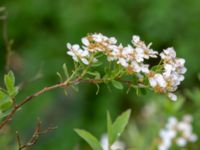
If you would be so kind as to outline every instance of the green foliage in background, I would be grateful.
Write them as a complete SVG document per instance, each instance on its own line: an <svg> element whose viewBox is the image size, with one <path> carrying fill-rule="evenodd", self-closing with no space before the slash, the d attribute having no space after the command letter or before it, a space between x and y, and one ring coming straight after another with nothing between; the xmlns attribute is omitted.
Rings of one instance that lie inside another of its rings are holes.
<svg viewBox="0 0 200 150"><path fill-rule="evenodd" d="M47 93L37 98L18 112L14 118L10 128L10 133L15 133L16 128L21 133L24 140L28 139L34 128L35 121L38 116L46 124L55 125L59 128L51 133L42 137L37 144L30 148L39 150L72 149L80 143L82 149L90 149L88 145L79 138L73 130L75 127L79 128L83 128L98 137L106 130L106 123L105 112L108 110L116 117L119 113L128 108L132 108L133 119L127 130L121 137L131 146L144 150L150 145L154 145L154 141L158 136L159 129L163 127L166 122L168 116L174 115L180 117L187 112L194 117L194 132L200 136L200 123L199 119L200 95L198 75L200 71L199 62L200 50L200 32L199 28L200 24L200 8L199 10L200 1L196 0L191 1L185 0L179 1L169 0L167 1L155 0L150 1L146 0L87 0L83 1L79 0L21 0L17 1L9 0L1 0L0 4L8 8L8 27L9 37L14 40L13 48L14 52L12 56L11 68L16 74L17 83L22 83L24 94L19 94L16 98L20 100L45 86L59 82L56 72L61 72L63 62L72 69L73 63L70 57L66 55L66 50L65 46L66 42L78 43L81 37L85 36L87 33L98 32L111 36L115 36L126 45L133 34L139 34L145 41L154 43L153 49L162 49L168 46L174 46L179 56L185 59L188 70L184 82L179 90L180 96L177 103L172 102L159 95L148 92L145 96L138 97L132 90L127 95L125 90L117 90L123 88L119 83L115 82L113 84L117 89L110 90L104 85L100 85L100 90L96 96L96 85L82 84L80 86L78 94L71 90L66 97L60 89L53 92ZM0 35L0 79L3 79L5 62L5 48L2 37ZM6 137L8 140L3 143L4 135L0 134L0 149L5 149L7 144L11 145L17 141L14 137L10 143L10 137ZM200 142L198 141L193 149L200 147ZM150 112L145 113L149 108L153 108ZM6 149L10 150L10 146Z"/></svg>

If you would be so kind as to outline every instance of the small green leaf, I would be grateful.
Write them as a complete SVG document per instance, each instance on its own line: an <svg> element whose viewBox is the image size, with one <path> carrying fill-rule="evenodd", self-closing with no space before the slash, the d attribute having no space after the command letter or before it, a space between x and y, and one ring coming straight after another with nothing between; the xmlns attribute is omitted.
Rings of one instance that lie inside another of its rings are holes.
<svg viewBox="0 0 200 150"><path fill-rule="evenodd" d="M111 139L110 144L114 144L112 143L115 142L120 135L121 135L125 128L128 123L129 118L131 113L131 110L127 110L127 111L123 113L118 117L117 118L113 124L112 127L112 139L111 137L112 141Z"/></svg>
<svg viewBox="0 0 200 150"><path fill-rule="evenodd" d="M6 86L7 89L12 89L13 88L15 83L15 79L14 75L12 71L8 71L10 72L4 76L4 82Z"/></svg>
<svg viewBox="0 0 200 150"><path fill-rule="evenodd" d="M136 87L133 86L136 91L136 95L139 96L141 96L143 94L140 88Z"/></svg>
<svg viewBox="0 0 200 150"><path fill-rule="evenodd" d="M9 109L12 105L13 101L10 97L10 96L5 93L1 91L0 92L0 109L1 111L5 111Z"/></svg>
<svg viewBox="0 0 200 150"><path fill-rule="evenodd" d="M162 69L163 66L161 65L156 65L152 67L151 70L156 72Z"/></svg>
<svg viewBox="0 0 200 150"><path fill-rule="evenodd" d="M147 90L144 88L139 88L139 90L141 94L142 95L146 95L147 94Z"/></svg>
<svg viewBox="0 0 200 150"><path fill-rule="evenodd" d="M0 92L0 101L2 101L2 100L6 95L7 94L1 91Z"/></svg>
<svg viewBox="0 0 200 150"><path fill-rule="evenodd" d="M132 84L136 84L134 85L138 84L138 77L135 75L133 75L132 78Z"/></svg>
<svg viewBox="0 0 200 150"><path fill-rule="evenodd" d="M123 86L121 82L114 80L112 80L112 83L115 88L119 89L123 89Z"/></svg>
<svg viewBox="0 0 200 150"><path fill-rule="evenodd" d="M81 137L91 146L93 150L103 150L99 142L98 141L93 135L86 131L85 130L75 129L75 132Z"/></svg>
<svg viewBox="0 0 200 150"><path fill-rule="evenodd" d="M4 81L7 91L8 92L10 96L15 97L16 96L18 92L18 88L16 87L15 86L15 77L12 71L9 71L9 73L5 75L4 76Z"/></svg>
<svg viewBox="0 0 200 150"><path fill-rule="evenodd" d="M66 65L64 62L63 67L63 69L64 73L67 78L69 77L69 73Z"/></svg>
<svg viewBox="0 0 200 150"><path fill-rule="evenodd" d="M58 72L56 73L60 80L60 82L64 82L63 81L62 75Z"/></svg>
<svg viewBox="0 0 200 150"><path fill-rule="evenodd" d="M113 140L112 138L113 138L112 134L113 136L112 129L112 120L109 112L107 112L107 130L109 143L110 146Z"/></svg>
<svg viewBox="0 0 200 150"><path fill-rule="evenodd" d="M96 91L96 95L98 95L100 88L99 84L96 84L97 90Z"/></svg>
<svg viewBox="0 0 200 150"><path fill-rule="evenodd" d="M80 91L79 90L79 87L76 85L72 85L72 89L76 92Z"/></svg>
<svg viewBox="0 0 200 150"><path fill-rule="evenodd" d="M91 75L95 77L96 80L97 78L97 80L101 78L101 76L99 72L95 71L96 72L88 72L89 75Z"/></svg>
<svg viewBox="0 0 200 150"><path fill-rule="evenodd" d="M103 64L101 61L98 61L94 63L93 62L92 67L98 67Z"/></svg>

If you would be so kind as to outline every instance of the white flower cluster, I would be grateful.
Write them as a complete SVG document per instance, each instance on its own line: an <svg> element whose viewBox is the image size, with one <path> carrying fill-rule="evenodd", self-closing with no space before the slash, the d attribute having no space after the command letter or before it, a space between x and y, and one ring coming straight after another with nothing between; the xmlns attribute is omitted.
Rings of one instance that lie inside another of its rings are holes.
<svg viewBox="0 0 200 150"><path fill-rule="evenodd" d="M167 150L174 144L179 147L181 148L186 146L188 142L193 142L197 141L198 138L197 135L192 132L192 126L191 124L192 120L192 116L188 115L185 115L182 120L183 121L178 121L175 117L171 117L168 119L168 123L166 124L165 128L160 131L161 142L158 147L158 150Z"/></svg>
<svg viewBox="0 0 200 150"><path fill-rule="evenodd" d="M103 134L101 138L101 145L103 149L103 150L125 150L125 144L123 142L119 141L117 141L114 143L113 144L110 149L109 149L108 138L107 134Z"/></svg>
<svg viewBox="0 0 200 150"><path fill-rule="evenodd" d="M143 41L141 41L139 36L133 36L132 45L129 45L125 47L121 44L117 45L117 41L116 38L112 37L109 38L101 34L92 34L82 38L82 41L83 45L81 49L80 46L76 44L75 45L67 44L67 48L70 50L66 53L70 55L71 55L75 62L76 61L82 61L85 65L89 64L89 59L91 55L100 52L104 53L107 57L108 61L115 61L119 64L126 68L130 73L138 73L142 72L145 73L149 73L149 66L148 64L144 64L144 60L149 58L151 57L156 58L158 53L159 52L153 51L150 47L151 43L147 46Z"/></svg>
<svg viewBox="0 0 200 150"><path fill-rule="evenodd" d="M150 58L156 58L159 56L158 52L150 48L151 43L147 45L141 40L139 36L133 36L131 45L124 46L121 44L117 44L117 41L115 37L107 37L101 34L94 33L82 38L82 42L83 46L81 48L78 44L72 45L68 43L66 47L70 50L66 53L71 55L74 61L79 61L87 65L93 62L97 62L96 54L102 53L106 56L108 61L114 61L122 66L126 70L128 74L135 74L139 77L143 77L145 75L148 77L151 88L155 91L159 93L168 93L168 96L173 100L177 100L176 96L172 93L176 90L180 82L184 80L183 74L186 72L186 68L184 66L185 60L180 58L176 58L176 53L173 48L169 48L160 53L161 61L162 63L159 65L163 67L158 71L153 71L149 68L149 64L145 64L144 61Z"/></svg>
<svg viewBox="0 0 200 150"><path fill-rule="evenodd" d="M161 60L163 63L163 69L161 73L159 73L151 74L149 78L150 84L157 92L164 93L168 93L168 95L171 99L175 101L177 99L176 95L171 92L177 91L176 90L180 84L184 79L184 78L183 74L186 72L186 68L184 67L185 61L184 59L180 58L176 58L176 53L174 49L172 48L167 48L161 53L160 54Z"/></svg>

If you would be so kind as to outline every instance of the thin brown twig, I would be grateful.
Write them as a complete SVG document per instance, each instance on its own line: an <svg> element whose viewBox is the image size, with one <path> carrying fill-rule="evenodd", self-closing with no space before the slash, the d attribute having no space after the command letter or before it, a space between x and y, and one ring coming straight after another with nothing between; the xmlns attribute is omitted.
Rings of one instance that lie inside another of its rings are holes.
<svg viewBox="0 0 200 150"><path fill-rule="evenodd" d="M35 97L36 97L48 91L61 87L65 87L70 86L65 83L58 83L60 84L56 84L52 86L46 87L30 96L29 96L22 101L18 104L15 104L12 110L2 123L0 125L0 129L2 129L5 125L6 124L10 121L12 117L16 112L18 110L25 104L31 100Z"/></svg>
<svg viewBox="0 0 200 150"><path fill-rule="evenodd" d="M36 127L31 137L30 138L27 143L23 144L22 145L21 140L18 132L16 132L17 137L18 149L18 150L22 150L35 144L38 140L41 134L42 135L49 133L51 131L56 129L58 127L49 127L44 130L42 130L42 123L39 119L36 126Z"/></svg>
<svg viewBox="0 0 200 150"><path fill-rule="evenodd" d="M16 112L18 110L24 105L30 101L34 98L42 94L52 90L55 89L64 87L66 88L73 84L75 84L81 82L81 80L82 79L79 78L75 79L75 80L68 83L64 82L59 83L48 87L43 88L43 89L38 91L38 92L35 93L30 96L29 96L23 100L18 104L15 103L13 106L13 109L12 110L7 116L0 124L0 129L1 129L11 120L13 116Z"/></svg>
<svg viewBox="0 0 200 150"><path fill-rule="evenodd" d="M70 82L63 82L47 87L44 88L35 93L30 96L29 96L23 100L18 104L14 103L16 104L14 105L12 110L7 116L0 124L0 129L1 129L11 120L13 116L16 112L18 110L24 105L30 101L34 98L42 94L55 89L60 88L66 88L74 84L77 84L81 82L87 82L95 84L99 84L105 82L105 80L103 79L90 79L84 80L79 77L74 80ZM131 81L121 80L120 81L128 85L131 84Z"/></svg>

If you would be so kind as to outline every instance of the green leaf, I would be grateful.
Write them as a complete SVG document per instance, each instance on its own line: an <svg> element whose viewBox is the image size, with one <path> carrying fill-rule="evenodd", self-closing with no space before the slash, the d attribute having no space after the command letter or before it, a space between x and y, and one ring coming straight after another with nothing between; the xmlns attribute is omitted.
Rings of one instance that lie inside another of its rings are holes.
<svg viewBox="0 0 200 150"><path fill-rule="evenodd" d="M0 110L0 119L1 119L7 116L11 113L12 110L8 110L3 112Z"/></svg>
<svg viewBox="0 0 200 150"><path fill-rule="evenodd" d="M85 130L75 129L75 132L81 137L91 146L93 150L103 150L99 142L98 141L93 135L86 131Z"/></svg>
<svg viewBox="0 0 200 150"><path fill-rule="evenodd" d="M137 96L146 95L147 94L147 90L144 88L138 88L134 87L135 91L136 89L136 94Z"/></svg>
<svg viewBox="0 0 200 150"><path fill-rule="evenodd" d="M6 111L7 110L12 106L13 102L13 101L10 96L5 93L1 91L0 92L0 110L2 111Z"/></svg>
<svg viewBox="0 0 200 150"><path fill-rule="evenodd" d="M133 75L132 78L132 84L136 85L137 83L138 85L138 77L135 75Z"/></svg>
<svg viewBox="0 0 200 150"><path fill-rule="evenodd" d="M119 89L123 89L123 86L121 82L114 80L112 80L112 83L115 88Z"/></svg>
<svg viewBox="0 0 200 150"><path fill-rule="evenodd" d="M156 65L152 67L151 70L156 72L161 70L163 66L161 65Z"/></svg>
<svg viewBox="0 0 200 150"><path fill-rule="evenodd" d="M101 61L98 61L94 63L93 62L92 67L98 67L103 64Z"/></svg>
<svg viewBox="0 0 200 150"><path fill-rule="evenodd" d="M118 117L117 118L113 124L112 127L112 135L110 143L110 145L114 143L112 142L115 142L120 135L121 135L125 128L128 123L129 117L130 119L131 110L127 110Z"/></svg>
<svg viewBox="0 0 200 150"><path fill-rule="evenodd" d="M4 76L4 81L5 85L8 90L12 90L15 84L15 79L14 75L12 71L9 71L9 73L5 75Z"/></svg>
<svg viewBox="0 0 200 150"><path fill-rule="evenodd" d="M107 112L107 130L109 143L111 146L111 144L113 140L112 138L114 137L111 135L113 135L112 130L112 120L110 116L110 114L111 113Z"/></svg>
<svg viewBox="0 0 200 150"><path fill-rule="evenodd" d="M96 95L98 95L100 88L101 87L97 84L96 83L97 90L96 91Z"/></svg>
<svg viewBox="0 0 200 150"><path fill-rule="evenodd" d="M9 73L5 75L4 76L4 81L7 91L8 92L10 96L15 97L16 96L18 92L18 88L16 87L15 86L15 77L12 71L9 71Z"/></svg>
<svg viewBox="0 0 200 150"><path fill-rule="evenodd" d="M60 80L60 82L64 82L63 81L62 75L58 72L56 73Z"/></svg>
<svg viewBox="0 0 200 150"><path fill-rule="evenodd" d="M95 77L96 80L97 78L97 80L101 78L101 76L99 72L95 71L96 72L88 72L89 75L91 75Z"/></svg>
<svg viewBox="0 0 200 150"><path fill-rule="evenodd" d="M175 112L179 111L182 107L185 101L183 97L179 97L178 101L175 103L174 102L173 108L174 112Z"/></svg>
<svg viewBox="0 0 200 150"><path fill-rule="evenodd" d="M138 89L141 96L142 95L146 95L147 94L147 90L144 88L140 88Z"/></svg>
<svg viewBox="0 0 200 150"><path fill-rule="evenodd" d="M69 77L69 73L66 65L64 62L63 67L63 69L64 73L67 78Z"/></svg>
<svg viewBox="0 0 200 150"><path fill-rule="evenodd" d="M72 85L72 89L76 92L80 91L79 90L79 87L76 85Z"/></svg>

